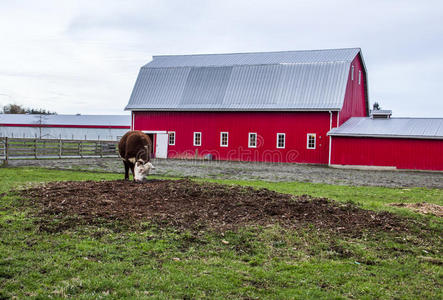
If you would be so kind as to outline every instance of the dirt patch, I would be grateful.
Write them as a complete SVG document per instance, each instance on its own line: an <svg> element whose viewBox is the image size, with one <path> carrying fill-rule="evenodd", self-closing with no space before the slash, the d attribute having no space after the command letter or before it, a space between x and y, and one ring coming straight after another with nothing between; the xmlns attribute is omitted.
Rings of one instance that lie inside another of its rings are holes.
<svg viewBox="0 0 443 300"><path fill-rule="evenodd" d="M359 234L367 230L404 231L408 228L403 219L387 212L378 213L361 209L351 204L341 204L324 198L315 198L305 195L297 197L264 189L254 189L249 187L231 186L208 183L196 183L189 180L170 181L164 180L156 180L143 184L121 181L54 182L41 187L20 191L21 195L29 199L40 208L38 215L47 223L54 219L69 219L76 224L80 221L92 224L103 222L103 219L130 222L149 221L168 226L193 230L208 227L221 231L233 229L246 225L265 225L279 223L284 226L294 227L312 224L318 228L326 228L340 233Z"/></svg>
<svg viewBox="0 0 443 300"><path fill-rule="evenodd" d="M431 203L423 202L421 203L394 203L390 204L390 206L403 207L405 207L422 214L429 214L434 215L439 217L443 217L443 206Z"/></svg>

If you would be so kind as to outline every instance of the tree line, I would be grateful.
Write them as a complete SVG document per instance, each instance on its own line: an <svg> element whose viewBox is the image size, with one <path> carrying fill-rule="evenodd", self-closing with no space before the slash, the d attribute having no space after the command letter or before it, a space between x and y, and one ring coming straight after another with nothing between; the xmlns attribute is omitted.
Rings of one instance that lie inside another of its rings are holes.
<svg viewBox="0 0 443 300"><path fill-rule="evenodd" d="M52 115L57 114L56 112L52 112L48 110L43 109L27 108L20 105L14 104L10 104L3 106L2 111L1 109L0 113L5 114L37 114Z"/></svg>

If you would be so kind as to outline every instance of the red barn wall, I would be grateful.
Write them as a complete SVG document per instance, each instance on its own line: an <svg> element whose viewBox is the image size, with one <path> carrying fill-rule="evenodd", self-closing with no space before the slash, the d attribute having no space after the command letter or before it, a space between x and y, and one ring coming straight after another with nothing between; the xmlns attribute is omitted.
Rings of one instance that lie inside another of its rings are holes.
<svg viewBox="0 0 443 300"><path fill-rule="evenodd" d="M207 154L211 154L218 160L264 161L271 162L289 162L327 164L329 156L329 138L326 134L330 129L330 113L326 112L134 112L134 129L146 131L175 131L176 137L175 145L168 145L168 158L180 158L193 157L197 154L200 158ZM258 148L248 148L248 132L257 132ZM307 133L315 133L317 137L316 149L307 149ZM277 133L286 133L286 144L285 149L276 149ZM220 147L220 132L229 132L229 146L225 147ZM202 132L202 146L193 146L193 132ZM337 121L336 113L332 113L333 128Z"/></svg>
<svg viewBox="0 0 443 300"><path fill-rule="evenodd" d="M366 75L364 71L363 65L359 53L354 59L352 63L351 63L343 106L339 114L339 125L340 125L347 121L351 117L363 117L367 116L367 111L365 97L365 93ZM360 84L358 83L359 73L361 71L361 79ZM352 80L352 64L354 67L354 76Z"/></svg>
<svg viewBox="0 0 443 300"><path fill-rule="evenodd" d="M394 166L400 169L435 170L443 170L443 140L421 139L378 138L340 137L332 137L331 164L348 165L388 166Z"/></svg>

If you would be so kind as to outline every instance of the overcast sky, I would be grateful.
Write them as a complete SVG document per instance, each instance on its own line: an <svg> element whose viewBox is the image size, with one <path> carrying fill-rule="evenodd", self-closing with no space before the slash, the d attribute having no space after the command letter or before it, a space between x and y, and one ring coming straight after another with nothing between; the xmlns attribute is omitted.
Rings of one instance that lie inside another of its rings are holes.
<svg viewBox="0 0 443 300"><path fill-rule="evenodd" d="M12 103L55 111L60 114L128 114L123 109L127 103L140 67L151 60L151 55L172 54L249 52L361 47L368 71L369 95L371 103L378 101L384 109L393 109L393 116L443 117L443 1L372 0L312 1L283 0L251 1L232 0L124 1L99 0L76 1L0 0L0 106Z"/></svg>

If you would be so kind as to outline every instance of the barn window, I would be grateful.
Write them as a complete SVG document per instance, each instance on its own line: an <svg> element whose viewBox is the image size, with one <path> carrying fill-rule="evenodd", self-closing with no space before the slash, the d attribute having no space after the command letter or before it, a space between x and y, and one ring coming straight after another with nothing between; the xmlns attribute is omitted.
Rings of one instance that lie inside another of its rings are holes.
<svg viewBox="0 0 443 300"><path fill-rule="evenodd" d="M316 147L316 134L307 134L307 149L315 149Z"/></svg>
<svg viewBox="0 0 443 300"><path fill-rule="evenodd" d="M228 132L221 132L220 135L220 146L223 147L228 147Z"/></svg>
<svg viewBox="0 0 443 300"><path fill-rule="evenodd" d="M197 146L201 146L201 132L194 132L194 144L192 145Z"/></svg>
<svg viewBox="0 0 443 300"><path fill-rule="evenodd" d="M257 144L257 133L249 133L249 140L248 147L252 148L256 148Z"/></svg>
<svg viewBox="0 0 443 300"><path fill-rule="evenodd" d="M285 133L277 133L277 148L285 148Z"/></svg>
<svg viewBox="0 0 443 300"><path fill-rule="evenodd" d="M169 145L175 145L175 132L169 132Z"/></svg>
<svg viewBox="0 0 443 300"><path fill-rule="evenodd" d="M354 65L352 65L351 70L351 80L354 80Z"/></svg>
<svg viewBox="0 0 443 300"><path fill-rule="evenodd" d="M359 71L358 83L360 86L361 82L361 71Z"/></svg>

